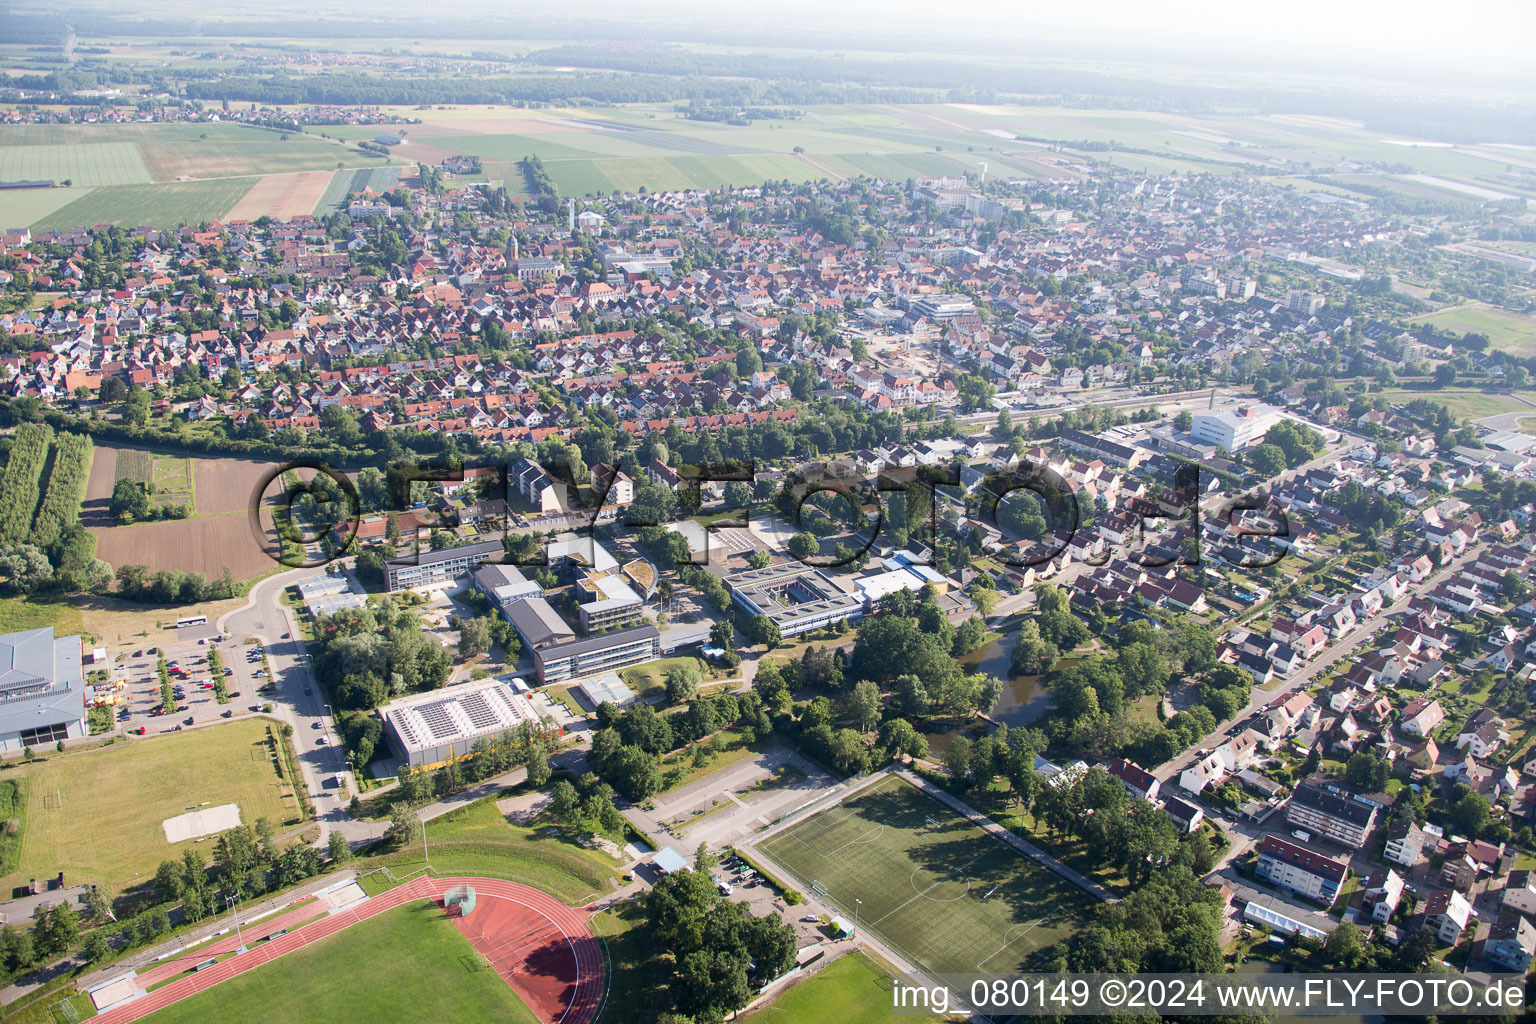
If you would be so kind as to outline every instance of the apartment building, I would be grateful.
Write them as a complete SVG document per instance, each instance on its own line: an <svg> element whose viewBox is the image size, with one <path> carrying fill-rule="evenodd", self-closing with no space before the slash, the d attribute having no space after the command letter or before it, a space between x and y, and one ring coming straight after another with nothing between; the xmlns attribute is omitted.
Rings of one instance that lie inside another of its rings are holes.
<svg viewBox="0 0 1536 1024"><path fill-rule="evenodd" d="M1256 870L1259 877L1293 892L1329 905L1335 900L1348 873L1347 865L1307 850L1269 834L1259 848Z"/></svg>
<svg viewBox="0 0 1536 1024"><path fill-rule="evenodd" d="M1352 848L1362 848L1376 820L1377 807L1327 791L1308 782L1297 786L1287 806L1287 821L1299 828L1328 838Z"/></svg>

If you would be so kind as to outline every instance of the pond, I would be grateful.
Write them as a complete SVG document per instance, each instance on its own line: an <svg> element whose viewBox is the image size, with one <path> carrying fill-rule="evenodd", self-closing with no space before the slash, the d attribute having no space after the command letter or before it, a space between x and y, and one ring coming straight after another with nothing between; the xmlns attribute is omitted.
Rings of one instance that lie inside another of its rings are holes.
<svg viewBox="0 0 1536 1024"><path fill-rule="evenodd" d="M1038 676L1010 677L1010 659L1018 634L1016 630L961 658L959 662L967 674L979 672L995 676L1003 682L1002 693L992 716L1012 728L1033 723L1049 710L1048 690L1040 684Z"/></svg>
<svg viewBox="0 0 1536 1024"><path fill-rule="evenodd" d="M1003 682L1002 692L992 716L1012 728L1031 724L1045 714L1050 708L1047 688L1040 684L1038 676L1010 677L1010 658L1018 633L1014 631L957 660L967 674L982 673L995 676ZM924 732L932 758L941 757L955 737L963 734L974 740L990 731L992 727L982 719L974 718L962 721L931 721Z"/></svg>

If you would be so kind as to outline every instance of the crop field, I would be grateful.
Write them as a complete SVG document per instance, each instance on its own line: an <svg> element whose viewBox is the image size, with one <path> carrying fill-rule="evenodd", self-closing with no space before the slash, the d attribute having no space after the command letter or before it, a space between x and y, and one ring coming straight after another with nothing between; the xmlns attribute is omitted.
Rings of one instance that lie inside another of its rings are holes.
<svg viewBox="0 0 1536 1024"><path fill-rule="evenodd" d="M251 189L257 179L247 177L140 185L109 186L93 189L74 202L49 212L27 225L36 230L51 230L101 224L113 224L128 227L174 227L184 223L197 224L220 219Z"/></svg>
<svg viewBox="0 0 1536 1024"><path fill-rule="evenodd" d="M1493 348L1521 356L1536 355L1536 318L1493 306L1477 304L1446 309L1413 319L1419 323L1429 323L1439 328L1462 334L1473 332L1487 335Z"/></svg>
<svg viewBox="0 0 1536 1024"><path fill-rule="evenodd" d="M215 1018L225 1024L263 1024L276 1020L303 1021L387 1020L404 1024L477 1024L484 1021L535 1024L536 1017L434 903L418 901L385 912L159 1010L147 1018L155 1024L198 1024Z"/></svg>
<svg viewBox="0 0 1536 1024"><path fill-rule="evenodd" d="M74 185L89 186L146 183L152 180L140 148L131 142L116 141L85 144L67 144L0 146L0 179L51 179L59 183L69 179Z"/></svg>
<svg viewBox="0 0 1536 1024"><path fill-rule="evenodd" d="M848 919L869 930L912 962L938 973L1006 973L1038 968L1037 954L1080 929L1086 921L1093 898L894 775L762 842L758 848L808 887L815 883L826 889L826 898Z"/></svg>
<svg viewBox="0 0 1536 1024"><path fill-rule="evenodd" d="M299 811L290 787L279 777L267 740L266 720L247 719L146 740L125 740L96 751L47 756L44 760L16 765L6 774L26 781L28 798L18 868L0 880L0 891L63 871L69 879L99 881L117 890L150 880L160 860L178 857L196 843L167 844L161 821L185 812L190 805L237 803L245 824L266 816L280 833L286 821L298 819Z"/></svg>
<svg viewBox="0 0 1536 1024"><path fill-rule="evenodd" d="M168 520L120 526L90 528L97 539L97 555L115 567L130 564L144 565L151 571L199 572L216 580L227 568L235 581L253 579L280 567L273 556L279 547L268 526L264 540L255 536L246 515L222 515L181 520Z"/></svg>
<svg viewBox="0 0 1536 1024"><path fill-rule="evenodd" d="M288 135L285 139L274 132L248 131L238 138L148 145L142 147L146 161L155 181L172 181L182 177L205 178L259 175L336 168L338 162L363 163L373 159L328 141L299 134Z"/></svg>
<svg viewBox="0 0 1536 1024"><path fill-rule="evenodd" d="M1380 395L1393 404L1404 404L1421 398L1445 405L1452 414L1460 419L1478 419L1501 414L1528 411L1536 418L1536 392L1522 392L1511 394L1488 394L1469 389L1446 388L1431 390L1399 389L1382 389Z"/></svg>
<svg viewBox="0 0 1536 1024"><path fill-rule="evenodd" d="M300 215L310 215L326 190L333 175L330 171L315 170L281 174L272 174L259 178L254 187L242 197L226 215L226 220L255 219L265 214L284 221Z"/></svg>
<svg viewBox="0 0 1536 1024"><path fill-rule="evenodd" d="M316 202L313 214L319 216L332 212L345 202L350 194L369 188L379 192L386 191L398 184L401 168L397 166L376 166L335 170L327 186Z"/></svg>

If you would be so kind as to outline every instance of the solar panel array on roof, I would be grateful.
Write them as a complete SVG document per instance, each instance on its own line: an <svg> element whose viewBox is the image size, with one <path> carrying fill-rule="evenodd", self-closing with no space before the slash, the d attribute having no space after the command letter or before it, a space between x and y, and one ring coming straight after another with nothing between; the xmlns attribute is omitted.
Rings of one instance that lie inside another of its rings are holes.
<svg viewBox="0 0 1536 1024"><path fill-rule="evenodd" d="M485 729L493 727L500 723L501 719L496 710L488 704L483 693L467 694L460 702L460 706L469 719L471 725L476 729Z"/></svg>

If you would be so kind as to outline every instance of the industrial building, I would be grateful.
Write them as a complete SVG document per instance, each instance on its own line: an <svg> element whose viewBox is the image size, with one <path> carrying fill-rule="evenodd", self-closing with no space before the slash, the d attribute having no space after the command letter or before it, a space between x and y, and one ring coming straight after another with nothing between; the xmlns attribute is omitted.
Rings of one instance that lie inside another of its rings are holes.
<svg viewBox="0 0 1536 1024"><path fill-rule="evenodd" d="M523 722L544 726L528 698L514 692L508 684L499 680L488 679L464 683L429 692L402 697L379 708L391 747L400 762L417 767L431 767L468 754L476 740L516 730Z"/></svg>

